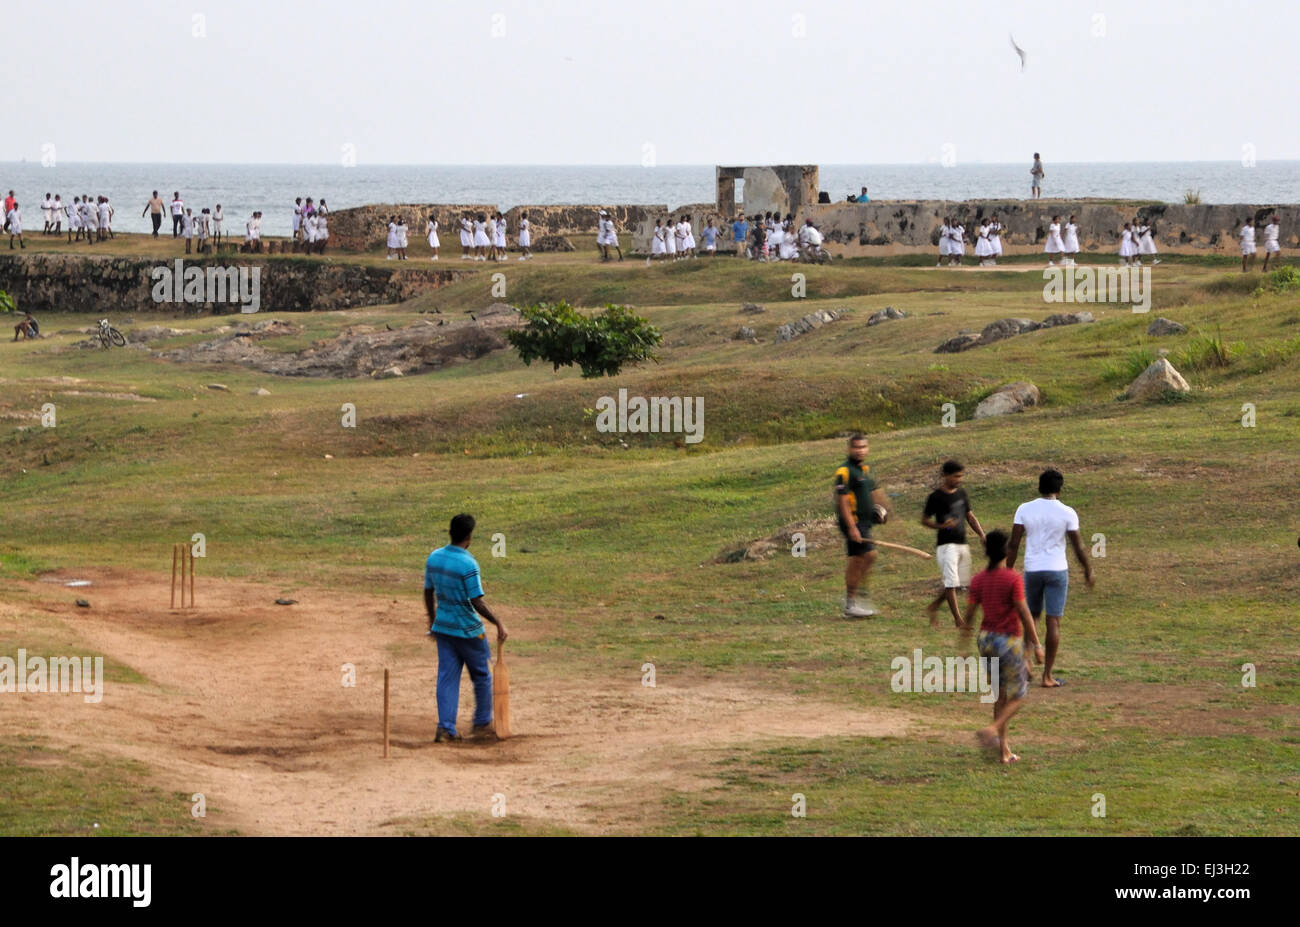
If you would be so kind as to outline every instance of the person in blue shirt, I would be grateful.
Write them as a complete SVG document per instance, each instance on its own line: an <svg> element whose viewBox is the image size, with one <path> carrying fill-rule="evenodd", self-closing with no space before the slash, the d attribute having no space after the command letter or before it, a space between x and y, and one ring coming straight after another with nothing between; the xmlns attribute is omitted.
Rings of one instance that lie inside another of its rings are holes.
<svg viewBox="0 0 1300 927"><path fill-rule="evenodd" d="M732 223L733 241L736 247L736 252L738 257L744 257L746 253L746 244L748 237L749 225L744 216L740 214Z"/></svg>
<svg viewBox="0 0 1300 927"><path fill-rule="evenodd" d="M505 626L484 603L478 563L468 552L476 522L472 515L458 514L450 522L450 544L433 551L426 560L424 598L429 621L429 633L438 645L438 668L436 696L439 719L435 742L462 740L456 728L462 670L468 668L475 695L475 708L472 735L492 732L493 685L490 664L490 648L480 616L495 625L499 644L508 639Z"/></svg>
<svg viewBox="0 0 1300 927"><path fill-rule="evenodd" d="M856 200L857 203L869 203L868 189L866 186L863 186L859 195Z"/></svg>

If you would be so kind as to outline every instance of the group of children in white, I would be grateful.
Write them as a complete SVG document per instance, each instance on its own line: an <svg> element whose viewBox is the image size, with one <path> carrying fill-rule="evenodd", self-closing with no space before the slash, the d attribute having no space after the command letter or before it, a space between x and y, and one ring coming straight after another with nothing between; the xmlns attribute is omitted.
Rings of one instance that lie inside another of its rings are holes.
<svg viewBox="0 0 1300 927"><path fill-rule="evenodd" d="M462 260L507 261L508 235L506 218L501 212L490 214L465 211L458 220ZM409 229L403 217L392 215L387 225L387 259L406 260ZM532 259L531 244L532 234L527 212L522 212L516 233L516 240L521 253L518 260ZM429 214L425 224L426 239L432 253L430 261L440 260L439 222L435 214Z"/></svg>
<svg viewBox="0 0 1300 927"><path fill-rule="evenodd" d="M779 212L768 212L761 216L755 214L749 222L741 215L732 225L733 239L741 252L752 260L763 262L772 261L791 261L815 257L820 251L824 238L811 219L806 219L804 226L799 226L793 214L787 214L783 219ZM709 229L704 234L709 238Z"/></svg>
<svg viewBox="0 0 1300 927"><path fill-rule="evenodd" d="M1250 217L1245 217L1238 232L1242 255L1242 272L1247 272L1249 263L1255 259L1257 252L1255 224ZM1265 241L1264 245L1265 255L1262 271L1267 273L1270 256L1280 253L1280 234L1279 217L1275 214L1270 217L1269 224L1264 228Z"/></svg>
<svg viewBox="0 0 1300 927"><path fill-rule="evenodd" d="M976 238L975 253L979 260L979 266L993 266L1003 253L1002 237L1005 233L1005 228L995 212L990 218L980 220ZM960 221L945 216L940 227L938 244L939 260L936 266L959 266L965 254L966 230Z"/></svg>
<svg viewBox="0 0 1300 927"><path fill-rule="evenodd" d="M292 235L295 247L309 253L323 253L329 238L328 221L328 209L325 199L321 199L318 207L311 197L304 198L300 197L295 199L292 218ZM259 221L257 230L260 247L260 213L254 213Z"/></svg>
<svg viewBox="0 0 1300 927"><path fill-rule="evenodd" d="M678 260L696 257L696 243L689 217L684 215L674 223L671 216L666 220L657 219L652 233L651 250L651 260ZM716 253L717 231L710 220L704 234L706 241L706 253Z"/></svg>
<svg viewBox="0 0 1300 927"><path fill-rule="evenodd" d="M107 196L95 197L93 203L90 195L74 196L72 203L64 204L61 195L46 193L42 204L43 226L42 235L61 235L63 222L66 217L68 225L68 242L85 240L89 245L113 237L112 222L114 211ZM10 236L10 249L14 247L14 238L18 239L20 248L26 248L22 236L22 220L21 209L11 189L5 199L4 208L4 229Z"/></svg>

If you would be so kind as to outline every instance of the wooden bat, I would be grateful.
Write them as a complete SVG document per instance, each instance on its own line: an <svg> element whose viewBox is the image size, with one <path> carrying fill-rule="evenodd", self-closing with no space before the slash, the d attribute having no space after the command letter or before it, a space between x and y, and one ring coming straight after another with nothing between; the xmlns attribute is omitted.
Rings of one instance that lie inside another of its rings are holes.
<svg viewBox="0 0 1300 927"><path fill-rule="evenodd" d="M871 543L878 547L882 547L901 551L919 556L925 559L933 559L933 555L925 551L912 547L904 545L882 541L871 538Z"/></svg>
<svg viewBox="0 0 1300 927"><path fill-rule="evenodd" d="M503 643L498 643L498 655L493 672L493 702L495 720L494 725L498 739L503 740L511 737L509 706L509 672L503 658Z"/></svg>

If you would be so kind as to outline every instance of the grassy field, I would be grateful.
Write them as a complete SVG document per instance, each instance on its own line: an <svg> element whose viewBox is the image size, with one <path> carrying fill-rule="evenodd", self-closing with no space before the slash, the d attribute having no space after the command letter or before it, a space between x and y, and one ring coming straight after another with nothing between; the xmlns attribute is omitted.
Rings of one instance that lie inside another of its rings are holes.
<svg viewBox="0 0 1300 927"><path fill-rule="evenodd" d="M1300 642L1293 622L1300 589L1300 517L1289 502L1300 439L1300 292L1259 292L1222 258L1174 259L1156 268L1152 313L1134 315L1125 305L1047 305L1031 257L999 270L942 271L912 259L844 261L823 269L702 260L662 266L600 265L572 256L504 267L510 303L563 298L585 307L627 302L665 333L659 361L601 382L522 363L508 350L427 375L391 380L282 379L237 367L178 366L137 350L89 351L71 348L90 317L49 314L41 320L49 339L5 345L0 452L5 468L0 565L8 579L0 651L80 647L76 613L45 610L30 581L50 570L106 566L164 574L169 543L202 531L209 547L204 574L291 590L308 587L396 599L417 616L422 563L456 511L474 512L487 595L512 613L512 646L539 680L634 678L653 662L659 686L734 686L860 715L905 714L907 732L876 737L825 733L814 715L803 732L663 745L663 757L691 773L649 785L634 808L611 799L607 831L690 834L1296 834L1300 825ZM1025 761L1012 770L984 763L970 736L988 712L972 695L893 693L890 664L895 656L969 652L954 630L930 630L922 610L937 586L934 564L884 553L871 585L882 619L848 624L838 618L844 558L838 544L760 562L713 563L719 553L829 511L829 485L851 430L870 434L870 465L896 507L882 538L928 548L934 540L917 519L943 459L962 459L973 507L986 528L1006 527L1048 464L1066 474L1064 501L1079 510L1084 540L1106 537L1093 592L1074 576L1059 667L1067 688L1033 691L1011 730ZM0 833L73 833L87 814L115 833L226 833L229 821L160 820L153 806L175 788L145 764L109 757L97 768L115 790L101 790L78 749L5 724L0 756ZM262 312L305 326L283 349L297 349L355 323L403 325L434 310L454 316L492 303L487 268L450 261L474 274L402 305L314 315ZM600 434L593 423L597 398L628 393L704 397L704 441L689 446L668 435ZM932 353L944 339L995 320L1088 308L1097 322L1039 331L955 355ZM398 833L583 833L593 829L539 816L508 823L466 813L431 816L414 807ZM1140 404L1119 399L1129 379L1163 348L1193 388L1178 400ZM1029 379L1043 391L1044 407L1021 415L971 421L974 406L1001 383ZM773 340L777 326L819 309L851 309L846 317L785 344ZM108 651L116 685L148 687L151 681ZM1156 314L1187 324L1188 334L1154 339L1144 332ZM213 319L158 319L197 341ZM908 317L868 327L867 316L888 304ZM491 557L489 536L504 533L508 556ZM342 404L356 404L357 428L341 427ZM55 404L57 427L40 427L42 404ZM755 328L759 344L731 338L741 324ZM793 297L791 273L806 274L806 297ZM957 407L957 427L940 424L946 402ZM807 817L791 816L794 794L806 796ZM1245 663L1256 667L1257 686L1242 687ZM741 314L741 302L762 303L766 313Z"/></svg>

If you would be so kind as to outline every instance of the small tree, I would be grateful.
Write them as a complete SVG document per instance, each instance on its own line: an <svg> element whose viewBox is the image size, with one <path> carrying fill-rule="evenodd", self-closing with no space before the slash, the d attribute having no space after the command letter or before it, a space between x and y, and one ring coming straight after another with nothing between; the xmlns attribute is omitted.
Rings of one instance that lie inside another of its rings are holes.
<svg viewBox="0 0 1300 927"><path fill-rule="evenodd" d="M593 317L584 316L565 301L554 303L543 303L522 309L520 314L525 321L525 328L508 332L507 338L526 366L539 359L552 363L556 371L562 366L579 366L584 379L618 375L623 365L658 359L652 350L662 343L662 333L644 319L636 316L625 306L607 304L601 313Z"/></svg>

